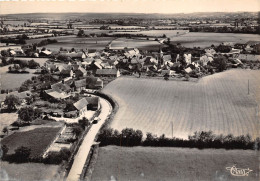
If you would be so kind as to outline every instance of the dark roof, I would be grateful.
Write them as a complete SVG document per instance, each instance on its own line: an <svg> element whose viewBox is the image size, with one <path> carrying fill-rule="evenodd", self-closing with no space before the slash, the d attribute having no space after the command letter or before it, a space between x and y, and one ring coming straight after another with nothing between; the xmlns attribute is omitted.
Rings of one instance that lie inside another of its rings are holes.
<svg viewBox="0 0 260 181"><path fill-rule="evenodd" d="M79 80L75 81L75 87L79 88L80 87L86 87L87 83L86 84L86 79L81 79L83 80Z"/></svg>
<svg viewBox="0 0 260 181"><path fill-rule="evenodd" d="M71 89L69 85L61 83L60 81L59 83L58 83L51 85L51 88L56 91L58 92L69 91Z"/></svg>
<svg viewBox="0 0 260 181"><path fill-rule="evenodd" d="M101 75L116 75L117 73L117 69L97 69L96 74Z"/></svg>
<svg viewBox="0 0 260 181"><path fill-rule="evenodd" d="M70 75L70 71L72 70L67 70L63 69L60 73L62 75Z"/></svg>
<svg viewBox="0 0 260 181"><path fill-rule="evenodd" d="M99 97L87 97L85 98L89 104L96 106L98 106L99 102Z"/></svg>

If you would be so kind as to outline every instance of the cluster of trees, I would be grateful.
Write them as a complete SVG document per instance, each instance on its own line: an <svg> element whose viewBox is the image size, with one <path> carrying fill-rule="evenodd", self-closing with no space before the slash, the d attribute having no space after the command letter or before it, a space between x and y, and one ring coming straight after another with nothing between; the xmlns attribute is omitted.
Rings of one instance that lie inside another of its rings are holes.
<svg viewBox="0 0 260 181"><path fill-rule="evenodd" d="M134 130L131 128L127 128L122 130L120 134L119 131L115 130L114 130L111 128L106 128L108 129L103 129L99 135L98 140L99 141L101 142L101 146L109 145L128 146L137 146L141 145L142 141L143 134L142 133L140 130Z"/></svg>
<svg viewBox="0 0 260 181"><path fill-rule="evenodd" d="M12 38L8 37L10 38L5 38L1 39L1 43L6 43L7 45L11 43L16 44L26 44L26 40L30 38L26 35L24 34L20 35L16 35L18 36L16 38Z"/></svg>
<svg viewBox="0 0 260 181"><path fill-rule="evenodd" d="M4 103L7 107L8 112L9 111L13 111L16 110L18 105L20 105L21 102L20 101L18 97L13 95L10 95L6 96Z"/></svg>
<svg viewBox="0 0 260 181"><path fill-rule="evenodd" d="M69 158L71 154L71 152L70 150L66 148L62 148L59 152L49 152L46 158L39 157L35 158L32 158L31 155L31 149L23 146L19 147L15 150L13 154L9 155L7 154L9 149L6 145L1 145L2 155L1 159L6 161L19 163L32 162L39 162L47 164L59 164L63 161L68 161Z"/></svg>
<svg viewBox="0 0 260 181"><path fill-rule="evenodd" d="M100 132L98 139L101 143L101 146L109 145L126 146L142 146L165 147L180 147L197 148L201 149L206 148L213 148L236 149L252 149L259 150L260 146L260 139L258 138L254 141L249 135L243 136L236 136L236 137L231 134L225 136L223 135L215 135L212 131L204 132L206 131L196 132L191 136L189 136L187 140L176 138L167 138L164 134L159 137L150 133L146 133L146 139L142 140L143 133L139 130L135 130L127 128L120 132L111 128L106 128Z"/></svg>
<svg viewBox="0 0 260 181"><path fill-rule="evenodd" d="M20 108L18 112L18 117L21 121L29 123L30 122L40 117L42 113L42 110L37 108L35 109L31 106L26 106L21 108Z"/></svg>
<svg viewBox="0 0 260 181"><path fill-rule="evenodd" d="M38 43L37 42L37 47L41 47L49 44L57 43L58 41L55 39L47 39L43 40Z"/></svg>

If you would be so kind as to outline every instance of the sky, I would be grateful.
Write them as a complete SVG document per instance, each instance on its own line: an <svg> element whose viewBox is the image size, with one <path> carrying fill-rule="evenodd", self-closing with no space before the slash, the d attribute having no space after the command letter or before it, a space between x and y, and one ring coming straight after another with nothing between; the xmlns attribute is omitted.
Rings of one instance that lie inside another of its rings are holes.
<svg viewBox="0 0 260 181"><path fill-rule="evenodd" d="M114 12L137 13L163 13L167 14L180 13L205 12L224 12L251 11L255 12L260 10L260 0L55 0L0 0L0 14L30 13L36 13L51 12L55 13L64 12Z"/></svg>

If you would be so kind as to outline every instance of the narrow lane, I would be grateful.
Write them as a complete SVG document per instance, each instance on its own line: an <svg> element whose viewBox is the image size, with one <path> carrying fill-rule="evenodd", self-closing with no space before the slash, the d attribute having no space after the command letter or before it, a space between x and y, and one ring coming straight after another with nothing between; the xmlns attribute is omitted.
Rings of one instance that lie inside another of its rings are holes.
<svg viewBox="0 0 260 181"><path fill-rule="evenodd" d="M93 124L91 128L85 137L79 149L77 154L75 155L73 164L66 180L69 181L78 181L80 177L80 175L83 169L85 162L90 151L91 147L98 132L101 127L104 123L106 119L110 114L112 110L112 108L109 102L106 100L100 97L100 102L101 106L102 106L100 115L99 116L100 119L97 124Z"/></svg>

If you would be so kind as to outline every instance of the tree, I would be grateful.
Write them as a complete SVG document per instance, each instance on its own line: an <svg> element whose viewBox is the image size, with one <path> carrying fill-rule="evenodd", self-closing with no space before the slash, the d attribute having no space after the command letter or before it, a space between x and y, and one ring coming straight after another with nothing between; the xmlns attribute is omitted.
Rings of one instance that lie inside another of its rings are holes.
<svg viewBox="0 0 260 181"><path fill-rule="evenodd" d="M0 155L2 155L2 157L3 159L6 155L9 149L6 145L1 145ZM2 153L3 154L1 154L1 153Z"/></svg>
<svg viewBox="0 0 260 181"><path fill-rule="evenodd" d="M214 59L214 60L212 64L214 66L218 69L219 72L221 72L227 69L227 58L224 56L219 56L215 58Z"/></svg>
<svg viewBox="0 0 260 181"><path fill-rule="evenodd" d="M39 117L40 117L40 116L42 112L40 109L34 109L30 106L25 106L27 107L22 107L18 112L18 116L22 121L26 122L30 122L35 119Z"/></svg>
<svg viewBox="0 0 260 181"><path fill-rule="evenodd" d="M5 135L5 132L8 136L8 128L6 127L4 127L2 131Z"/></svg>
<svg viewBox="0 0 260 181"><path fill-rule="evenodd" d="M167 80L165 81L169 80L169 74L167 72L164 76L164 80Z"/></svg>
<svg viewBox="0 0 260 181"><path fill-rule="evenodd" d="M9 52L6 50L1 50L1 55L4 57L10 56Z"/></svg>
<svg viewBox="0 0 260 181"><path fill-rule="evenodd" d="M37 69L35 68L40 67L40 64L36 62L32 59L33 60L28 61L28 68L33 69Z"/></svg>
<svg viewBox="0 0 260 181"><path fill-rule="evenodd" d="M81 134L82 130L83 129L79 126L74 126L73 129L73 131L72 131L77 137Z"/></svg>
<svg viewBox="0 0 260 181"><path fill-rule="evenodd" d="M8 95L10 96L7 96L4 102L4 103L7 107L7 110L11 111L16 110L16 106L20 104L20 101L18 97L13 95Z"/></svg>
<svg viewBox="0 0 260 181"><path fill-rule="evenodd" d="M7 61L6 57L2 57L1 60L2 58L2 63L3 65L7 65Z"/></svg>
<svg viewBox="0 0 260 181"><path fill-rule="evenodd" d="M84 129L86 129L84 128L90 125L88 124L90 124L88 119L85 117L81 118L83 119L78 120L79 125Z"/></svg>
<svg viewBox="0 0 260 181"><path fill-rule="evenodd" d="M22 147L18 147L15 151L14 155L13 156L14 160L18 162L25 162L29 160L29 157L31 153L31 149L27 148L28 147L20 146Z"/></svg>
<svg viewBox="0 0 260 181"><path fill-rule="evenodd" d="M78 37L82 37L85 36L84 30L80 29L77 35Z"/></svg>

